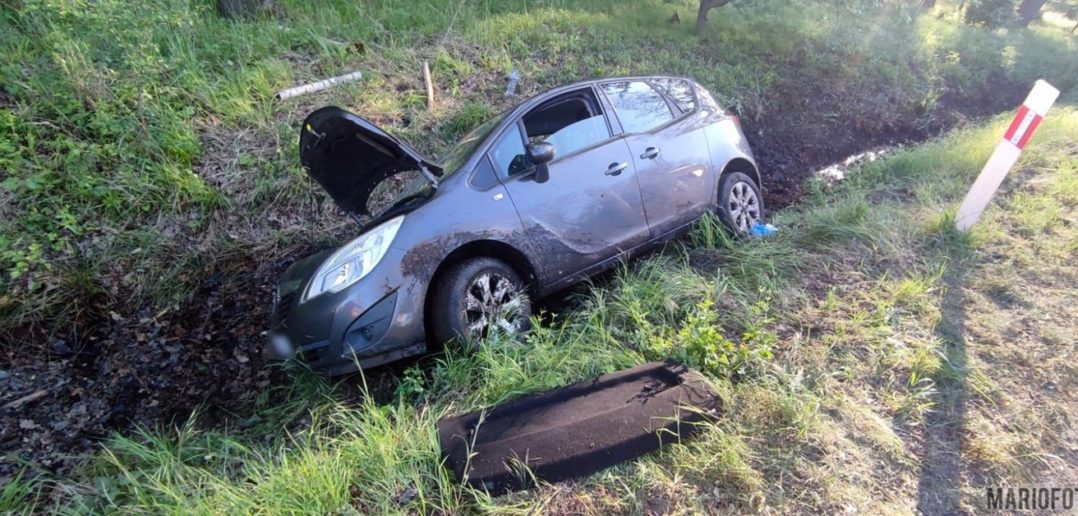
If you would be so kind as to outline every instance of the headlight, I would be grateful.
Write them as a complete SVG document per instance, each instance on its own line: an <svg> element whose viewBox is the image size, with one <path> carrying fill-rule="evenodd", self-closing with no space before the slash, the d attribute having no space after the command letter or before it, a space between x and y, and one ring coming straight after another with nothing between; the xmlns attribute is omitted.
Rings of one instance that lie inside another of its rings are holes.
<svg viewBox="0 0 1078 516"><path fill-rule="evenodd" d="M404 215L390 220L382 224L343 246L326 260L316 271L302 300L305 301L326 292L338 292L366 276L382 259L404 220Z"/></svg>

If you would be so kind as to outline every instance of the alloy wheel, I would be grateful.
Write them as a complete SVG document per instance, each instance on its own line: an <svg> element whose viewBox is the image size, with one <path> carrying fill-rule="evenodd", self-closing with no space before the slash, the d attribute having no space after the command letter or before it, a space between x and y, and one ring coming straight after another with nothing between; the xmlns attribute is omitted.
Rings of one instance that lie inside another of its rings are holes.
<svg viewBox="0 0 1078 516"><path fill-rule="evenodd" d="M748 232L749 228L760 218L760 203L757 195L751 185L742 181L738 181L732 185L727 203L727 207L729 211L731 219L740 232Z"/></svg>
<svg viewBox="0 0 1078 516"><path fill-rule="evenodd" d="M467 327L468 334L473 338L481 338L489 335L492 330L499 330L511 335L521 331L525 317L521 298L523 294L509 278L496 273L484 272L476 277L470 285L465 296Z"/></svg>

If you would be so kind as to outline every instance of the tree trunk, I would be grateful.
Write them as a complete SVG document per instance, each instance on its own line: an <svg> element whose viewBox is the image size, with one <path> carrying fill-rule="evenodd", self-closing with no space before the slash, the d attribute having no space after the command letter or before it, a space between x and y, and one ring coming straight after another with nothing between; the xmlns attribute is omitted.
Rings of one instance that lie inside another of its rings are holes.
<svg viewBox="0 0 1078 516"><path fill-rule="evenodd" d="M697 35L702 33L706 25L708 11L714 8L724 6L732 0L700 0L698 15L696 23L695 31Z"/></svg>
<svg viewBox="0 0 1078 516"><path fill-rule="evenodd" d="M1018 23L1020 27L1027 27L1034 20L1039 18L1041 9L1046 2L1046 0L1022 0L1018 8L1019 19Z"/></svg>

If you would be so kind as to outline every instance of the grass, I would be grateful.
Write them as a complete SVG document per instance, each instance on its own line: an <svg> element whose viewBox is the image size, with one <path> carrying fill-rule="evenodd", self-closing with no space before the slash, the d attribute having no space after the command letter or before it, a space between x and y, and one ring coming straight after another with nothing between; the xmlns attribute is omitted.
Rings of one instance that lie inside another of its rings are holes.
<svg viewBox="0 0 1078 516"><path fill-rule="evenodd" d="M1064 90L1078 82L1075 41L1056 26L1038 26L1029 31L996 32L954 23L950 6L918 18L889 10L776 0L729 6L715 15L703 39L691 34L691 23L667 24L672 11L691 19L692 0L644 0L632 6L610 0L562 1L423 0L404 6L386 1L309 3L280 0L271 12L239 23L218 17L210 0L166 2L19 0L20 8L0 7L0 171L0 330L9 342L34 347L36 340L23 332L28 324L52 333L69 334L88 318L105 316L102 306L118 312L180 304L211 275L236 276L267 256L284 257L344 238L352 227L314 193L298 164L295 126L315 106L334 102L361 113L434 155L480 120L513 102L501 95L509 70L521 70L521 96L580 78L617 74L666 73L693 75L752 124L783 116L806 81L821 97L847 100L820 103L825 110L798 115L826 121L853 120L864 134L885 134L899 127L931 127L950 116L941 107L998 98L1001 86L1023 88L1042 74ZM364 72L365 80L324 94L276 104L271 97L277 89L356 69ZM437 108L428 112L418 72L422 60L430 60L439 94ZM1006 108L1018 99L991 100ZM795 128L801 119L782 122Z"/></svg>
<svg viewBox="0 0 1078 516"><path fill-rule="evenodd" d="M7 514L19 514L30 513L37 503L40 485L40 481L28 480L24 475L25 472L21 472L6 483L0 491L0 512Z"/></svg>
<svg viewBox="0 0 1078 516"><path fill-rule="evenodd" d="M182 428L112 436L79 477L54 480L63 494L60 512L403 512L594 513L662 511L863 512L974 512L983 506L984 487L1004 484L1057 485L1075 478L1071 389L1075 384L1073 321L1067 307L1076 302L1075 238L1078 108L1060 105L1046 120L982 222L967 235L953 231L953 210L1010 119L1010 114L857 168L846 182L817 190L818 200L775 215L781 231L770 239L733 241L710 219L662 253L624 266L608 284L581 292L574 308L519 342L492 337L471 354L448 352L409 368L388 403L350 399L319 378L304 376L281 388L294 390L289 405L263 408L255 427L202 429L193 420ZM676 356L703 370L726 402L727 413L698 438L584 479L497 498L456 485L439 463L436 419L667 356ZM708 267L692 266L701 255L711 258Z"/></svg>

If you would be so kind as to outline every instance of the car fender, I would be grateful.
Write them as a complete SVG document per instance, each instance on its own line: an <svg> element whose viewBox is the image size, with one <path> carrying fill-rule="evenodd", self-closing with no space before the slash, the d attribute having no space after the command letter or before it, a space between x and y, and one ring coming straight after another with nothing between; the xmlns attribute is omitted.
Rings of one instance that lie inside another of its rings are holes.
<svg viewBox="0 0 1078 516"><path fill-rule="evenodd" d="M452 175L453 181L446 181L435 196L427 203L407 216L396 239L391 246L401 251L400 274L403 281L409 288L409 308L415 310L414 318L423 319L429 290L447 263L472 256L493 254L498 251L507 251L515 254L494 256L509 261L529 284L534 284L538 264L536 253L524 232L522 223L504 187L500 183L484 190L474 190L466 184L466 174Z"/></svg>

